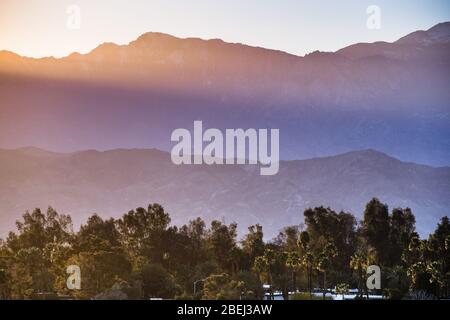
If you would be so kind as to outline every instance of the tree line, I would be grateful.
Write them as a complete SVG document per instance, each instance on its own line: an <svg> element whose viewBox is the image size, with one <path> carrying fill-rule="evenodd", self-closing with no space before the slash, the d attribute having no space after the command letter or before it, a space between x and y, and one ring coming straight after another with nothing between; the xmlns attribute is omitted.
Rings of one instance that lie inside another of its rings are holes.
<svg viewBox="0 0 450 320"><path fill-rule="evenodd" d="M415 217L410 209L396 208L389 212L387 205L374 198L366 206L362 220L358 221L350 212L334 212L331 208L319 207L304 210L304 223L284 228L273 240L265 241L262 226L258 224L249 227L243 239L237 240L237 223L227 224L213 220L208 227L200 217L180 227L171 225L170 216L161 205L155 204L129 211L119 219L104 219L96 214L90 216L77 232L73 231L71 216L57 213L51 206L45 213L38 209L24 214L21 220L16 222L17 229L0 242L0 299L37 299L45 297L83 299L262 299L265 293L264 284L268 293L281 292L285 298L314 299L312 292L320 290L325 294L329 288L335 288L336 292L344 294L351 288L358 288L357 298L363 299L368 296L366 268L371 264L381 267L382 287L377 293L391 299L429 299L449 297L450 270L450 225L448 217L443 217L432 234L426 239L421 239L415 229ZM67 268L70 264L79 266L81 273L81 290L69 290L67 286ZM288 292L298 292L293 296Z"/></svg>

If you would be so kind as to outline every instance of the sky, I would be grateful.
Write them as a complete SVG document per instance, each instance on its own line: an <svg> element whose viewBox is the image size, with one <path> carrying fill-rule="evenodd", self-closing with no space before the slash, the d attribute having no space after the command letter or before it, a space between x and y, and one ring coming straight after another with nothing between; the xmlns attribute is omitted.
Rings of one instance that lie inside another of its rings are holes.
<svg viewBox="0 0 450 320"><path fill-rule="evenodd" d="M9 50L25 56L34 57L52 56L59 57L65 56L73 52L87 53L103 42L113 42L119 44L126 44L148 31L168 33L180 37L197 37L205 39L219 38L228 42L236 42L284 51L298 55L303 55L316 50L325 51L334 51L356 42L393 41L413 31L427 29L440 22L450 21L450 0L316 0L312 1L296 0L215 0L96 0L0 0L0 50ZM367 21L371 15L366 12L370 5L376 5L380 10L380 29L371 29L367 28Z"/></svg>

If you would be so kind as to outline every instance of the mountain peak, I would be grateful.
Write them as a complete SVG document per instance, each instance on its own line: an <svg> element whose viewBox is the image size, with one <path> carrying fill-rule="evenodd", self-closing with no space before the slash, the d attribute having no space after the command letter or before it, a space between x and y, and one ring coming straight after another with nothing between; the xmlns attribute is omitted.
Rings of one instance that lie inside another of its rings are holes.
<svg viewBox="0 0 450 320"><path fill-rule="evenodd" d="M13 52L6 50L0 50L0 60L3 62L7 62L14 61L24 58L19 55Z"/></svg>
<svg viewBox="0 0 450 320"><path fill-rule="evenodd" d="M440 23L427 30L416 31L409 34L392 43L381 41L369 43L357 43L341 49L336 52L337 53L351 59L364 59L376 56L380 58L385 58L395 60L414 60L428 58L427 54L431 51L422 49L438 44L450 44L450 22L443 22L445 23ZM446 56L440 59L447 61Z"/></svg>
<svg viewBox="0 0 450 320"><path fill-rule="evenodd" d="M380 159L389 159L395 161L399 161L400 163L400 160L396 158L378 150L373 149L369 148L370 149L365 149L361 151L360 150L360 154L369 156L373 158Z"/></svg>
<svg viewBox="0 0 450 320"><path fill-rule="evenodd" d="M396 162L397 163L401 163L402 161L398 159L380 151L373 149L367 149L353 151L350 152L335 156L336 157L340 157L348 159L355 159L362 160L366 163L385 163L387 162L392 163Z"/></svg>
<svg viewBox="0 0 450 320"><path fill-rule="evenodd" d="M130 43L129 45L136 46L149 45L147 44L166 42L172 42L176 41L181 40L181 39L171 35L165 33L157 32L146 32Z"/></svg>
<svg viewBox="0 0 450 320"><path fill-rule="evenodd" d="M450 21L446 22L439 23L434 26L427 31L433 33L439 32L450 33Z"/></svg>
<svg viewBox="0 0 450 320"><path fill-rule="evenodd" d="M401 44L410 44L427 45L431 45L443 43L450 43L450 22L444 22L440 23L425 31L422 30L411 33L399 39L396 43Z"/></svg>
<svg viewBox="0 0 450 320"><path fill-rule="evenodd" d="M101 44L91 51L90 53L108 53L106 54L113 52L118 48L121 46L112 42L106 42ZM77 56L75 52L75 55L72 54L68 57L73 56Z"/></svg>

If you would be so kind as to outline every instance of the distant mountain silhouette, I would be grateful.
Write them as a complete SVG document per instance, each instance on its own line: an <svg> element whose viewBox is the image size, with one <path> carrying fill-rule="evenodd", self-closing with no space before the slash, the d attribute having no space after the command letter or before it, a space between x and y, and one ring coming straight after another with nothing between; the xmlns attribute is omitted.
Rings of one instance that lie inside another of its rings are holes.
<svg viewBox="0 0 450 320"><path fill-rule="evenodd" d="M450 202L450 167L437 168L403 162L377 151L371 150L357 151L330 157L281 162L279 175L267 177L260 176L258 166L176 166L171 163L169 154L155 149L120 149L102 152L91 150L69 153L54 153L35 148L23 148L15 150L0 150L0 235L5 236L7 231L14 227L14 222L26 211L38 207L45 209L49 205L64 213L70 213L77 225L94 212L106 217L119 217L130 209L153 202L161 203L170 213L174 223L181 224L200 215L208 221L216 219L239 223L241 233L248 225L259 223L264 225L267 237L276 235L280 227L302 223L304 208L321 205L330 206L336 210L348 210L360 218L366 203L374 196L392 207L411 207L417 218L418 230L424 235L433 230L440 217L449 214Z"/></svg>
<svg viewBox="0 0 450 320"><path fill-rule="evenodd" d="M100 149L156 147L165 150L170 148L170 134L175 128L192 126L193 120L203 120L206 126L222 128L250 127L281 128L281 154L284 159L296 159L330 155L354 150L372 148L385 152L403 160L434 165L450 165L450 89L450 22L445 22L425 31L414 32L393 43L356 44L333 53L316 52L300 57L278 51L224 42L220 40L182 39L160 33L146 33L127 45L104 43L86 55L75 53L61 59L50 58L36 59L22 57L7 51L0 51L0 147L9 148L32 145L54 150L67 151L90 149Z"/></svg>
<svg viewBox="0 0 450 320"><path fill-rule="evenodd" d="M449 32L450 26L450 22L447 22L438 24L426 31L417 31L406 36L396 42L402 44L425 45L429 45L446 44L450 43Z"/></svg>
<svg viewBox="0 0 450 320"><path fill-rule="evenodd" d="M437 25L426 31L416 31L404 37L393 43L384 42L368 43L361 43L349 46L336 52L348 58L355 59L364 59L378 57L403 61L416 61L420 60L425 61L434 59L443 62L448 59L448 50L450 43L450 22L445 22Z"/></svg>

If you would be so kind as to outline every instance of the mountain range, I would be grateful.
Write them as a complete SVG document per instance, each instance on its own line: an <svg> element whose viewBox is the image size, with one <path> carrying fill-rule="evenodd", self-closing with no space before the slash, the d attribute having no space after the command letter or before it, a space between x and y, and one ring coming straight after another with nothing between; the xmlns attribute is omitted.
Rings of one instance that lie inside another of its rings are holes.
<svg viewBox="0 0 450 320"><path fill-rule="evenodd" d="M417 31L393 42L358 43L334 52L314 52L302 57L276 51L218 40L182 39L160 33L147 33L126 45L104 43L87 54L74 53L61 59L51 57L38 59L23 57L7 51L0 51L0 147L11 149L30 145L63 152L88 149L147 148L170 149L170 133L176 128L190 128L194 120L202 120L206 126L218 128L280 128L281 156L286 160L326 156L362 149L376 149L403 160L437 166L450 165L450 22L444 22L424 31Z"/></svg>
<svg viewBox="0 0 450 320"><path fill-rule="evenodd" d="M323 205L338 210L348 211L361 218L366 204L372 197L377 197L391 209L395 207L410 207L417 218L417 229L424 237L433 230L441 217L449 214L450 202L450 167L433 167L404 162L374 150L362 150L329 157L280 162L280 173L274 176L260 176L258 166L248 165L187 165L177 166L172 164L169 153L153 149L119 149L101 152L92 150L69 153L57 153L35 148L23 148L12 150L0 149L0 238L14 228L14 222L26 211L38 207L44 210L50 205L62 213L71 214L76 228L92 214L97 213L104 217L119 217L134 208L156 202L162 204L171 215L173 223L179 225L197 217L202 217L208 222L214 219L238 223L240 235L251 225L258 223L263 224L266 237L272 237L285 226L303 223L303 212L306 208Z"/></svg>
<svg viewBox="0 0 450 320"><path fill-rule="evenodd" d="M71 213L77 226L94 212L107 216L118 217L130 209L156 202L163 204L178 225L198 216L240 223L241 233L249 224L262 223L269 237L275 235L282 226L301 223L304 208L319 205L330 206L336 210L348 210L360 217L367 202L374 196L391 206L411 207L416 215L419 230L423 236L432 230L440 217L447 214L450 204L450 22L444 22L424 31L413 32L394 42L358 43L334 52L313 52L305 56L296 56L288 53L219 40L182 39L161 33L147 33L126 45L105 43L86 54L75 53L63 58L27 58L8 51L0 51L0 217L0 235L4 235L25 210L51 205L65 213ZM281 171L274 177L261 177L256 166L173 166L169 157L171 131L177 128L192 129L194 120L202 120L205 128L274 128L280 130Z"/></svg>

